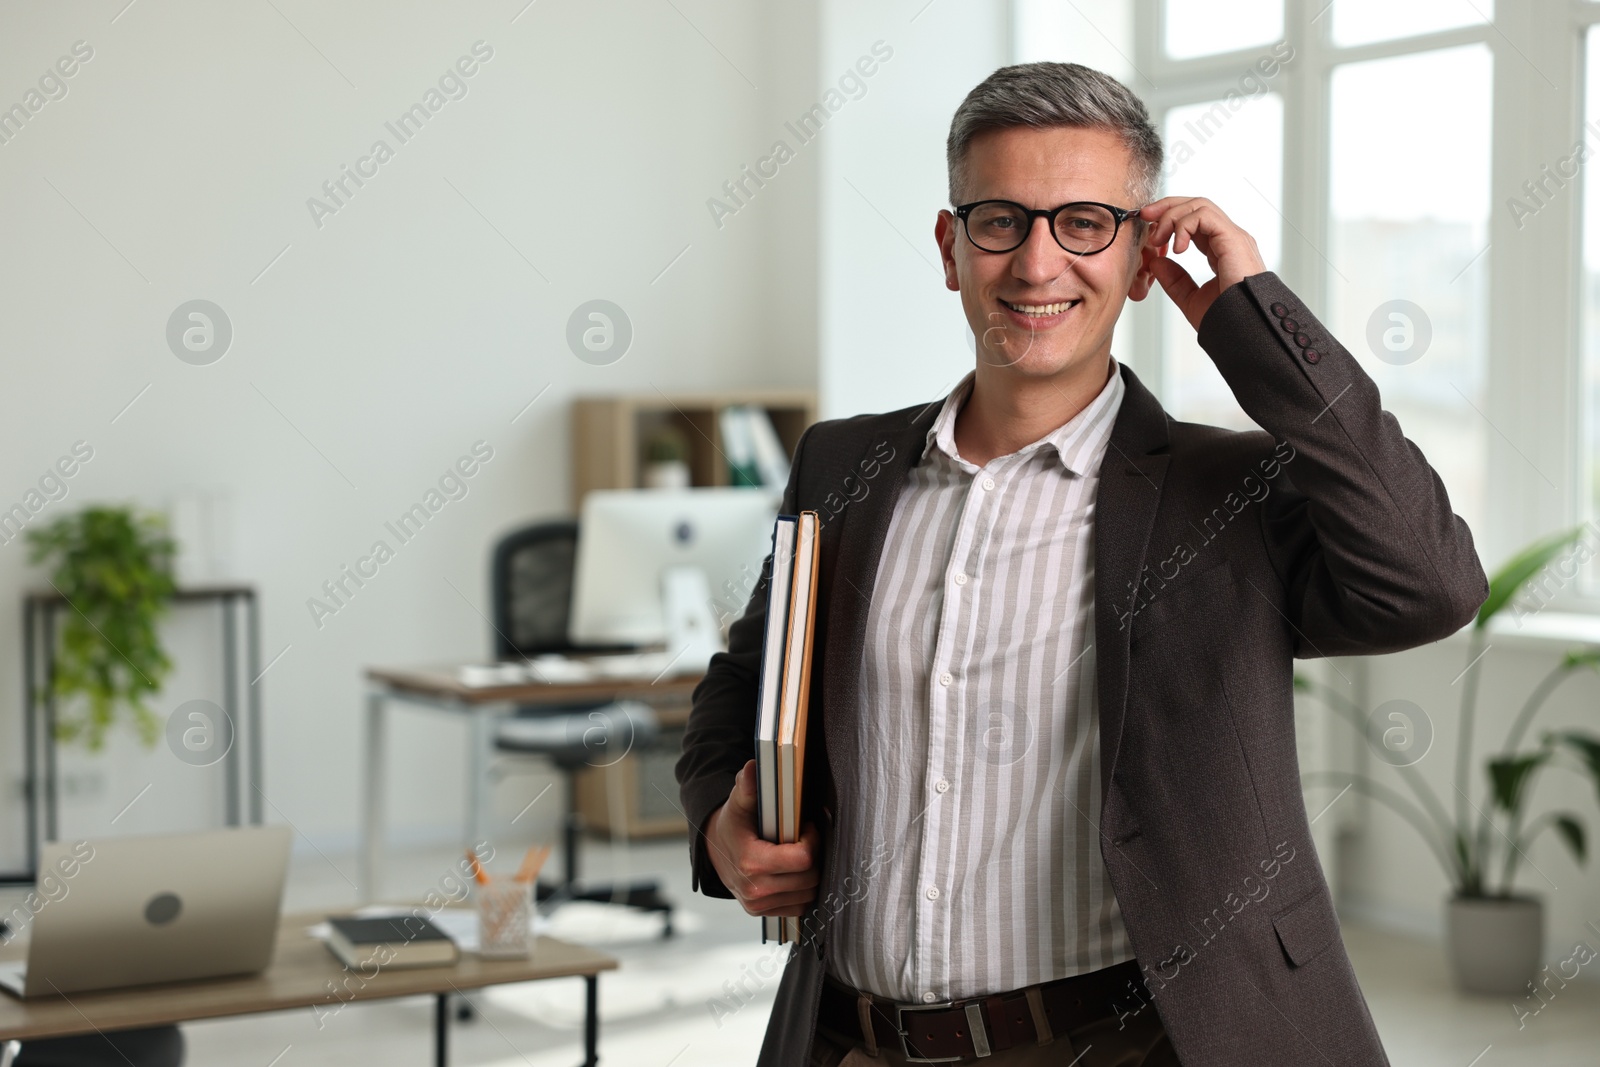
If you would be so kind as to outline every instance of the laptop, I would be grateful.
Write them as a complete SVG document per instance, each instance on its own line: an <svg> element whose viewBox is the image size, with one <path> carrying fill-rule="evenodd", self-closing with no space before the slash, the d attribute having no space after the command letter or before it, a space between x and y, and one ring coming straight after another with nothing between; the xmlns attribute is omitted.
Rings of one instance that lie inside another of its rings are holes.
<svg viewBox="0 0 1600 1067"><path fill-rule="evenodd" d="M259 972L270 964L277 934L291 841L288 827L249 827L181 834L121 837L73 843L51 842L40 848L41 897L45 902L32 921L26 963L0 963L0 987L23 998Z"/></svg>

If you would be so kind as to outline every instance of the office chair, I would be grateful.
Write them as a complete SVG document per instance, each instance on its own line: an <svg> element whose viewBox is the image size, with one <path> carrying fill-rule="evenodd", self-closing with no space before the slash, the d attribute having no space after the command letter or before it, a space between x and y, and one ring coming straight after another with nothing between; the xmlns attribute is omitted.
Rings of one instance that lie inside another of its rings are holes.
<svg viewBox="0 0 1600 1067"><path fill-rule="evenodd" d="M175 1024L147 1029L116 1031L83 1035L32 1040L20 1043L8 1042L0 1053L0 1067L71 1067L181 1067L185 1060L186 1045L181 1030Z"/></svg>
<svg viewBox="0 0 1600 1067"><path fill-rule="evenodd" d="M661 896L657 880L578 886L578 838L583 825L578 811L577 772L587 766L604 767L654 740L661 731L653 708L634 700L560 706L523 706L497 726L495 750L510 754L544 756L565 776L568 796L563 845L564 874L559 886L539 882L536 899L557 905L569 900L618 903L664 915L663 937L672 936L672 905ZM573 521L549 521L518 528L501 539L493 554L491 581L496 659L524 659L551 653L622 651L618 648L575 648L567 634L574 578L578 525Z"/></svg>

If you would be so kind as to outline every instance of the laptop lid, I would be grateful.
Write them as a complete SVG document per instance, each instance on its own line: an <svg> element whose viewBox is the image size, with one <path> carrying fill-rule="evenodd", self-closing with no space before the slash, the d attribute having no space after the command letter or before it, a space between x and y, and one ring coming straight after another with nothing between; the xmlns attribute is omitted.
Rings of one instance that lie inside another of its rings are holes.
<svg viewBox="0 0 1600 1067"><path fill-rule="evenodd" d="M278 927L291 840L289 827L244 827L202 832L47 843L41 847L39 894L46 902L34 916L23 990L25 997L258 972L270 964Z"/></svg>

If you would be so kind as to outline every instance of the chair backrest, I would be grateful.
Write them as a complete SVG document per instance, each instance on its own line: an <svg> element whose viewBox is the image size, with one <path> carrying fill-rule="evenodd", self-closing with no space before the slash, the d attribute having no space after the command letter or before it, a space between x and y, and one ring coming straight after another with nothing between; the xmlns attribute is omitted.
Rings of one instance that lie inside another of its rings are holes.
<svg viewBox="0 0 1600 1067"><path fill-rule="evenodd" d="M537 523L513 531L502 538L494 550L491 579L495 650L500 660L572 651L568 628L574 578L578 528L577 521L560 520Z"/></svg>

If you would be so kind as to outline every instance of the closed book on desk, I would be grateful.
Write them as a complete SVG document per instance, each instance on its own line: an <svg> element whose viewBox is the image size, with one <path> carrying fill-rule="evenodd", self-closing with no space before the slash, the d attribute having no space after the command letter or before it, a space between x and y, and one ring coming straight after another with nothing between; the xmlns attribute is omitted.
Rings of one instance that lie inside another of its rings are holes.
<svg viewBox="0 0 1600 1067"><path fill-rule="evenodd" d="M459 958L459 950L444 932L425 918L412 914L392 917L335 917L328 920L330 932L326 943L335 956L352 969L365 969L375 964L387 968L406 968L454 964Z"/></svg>

